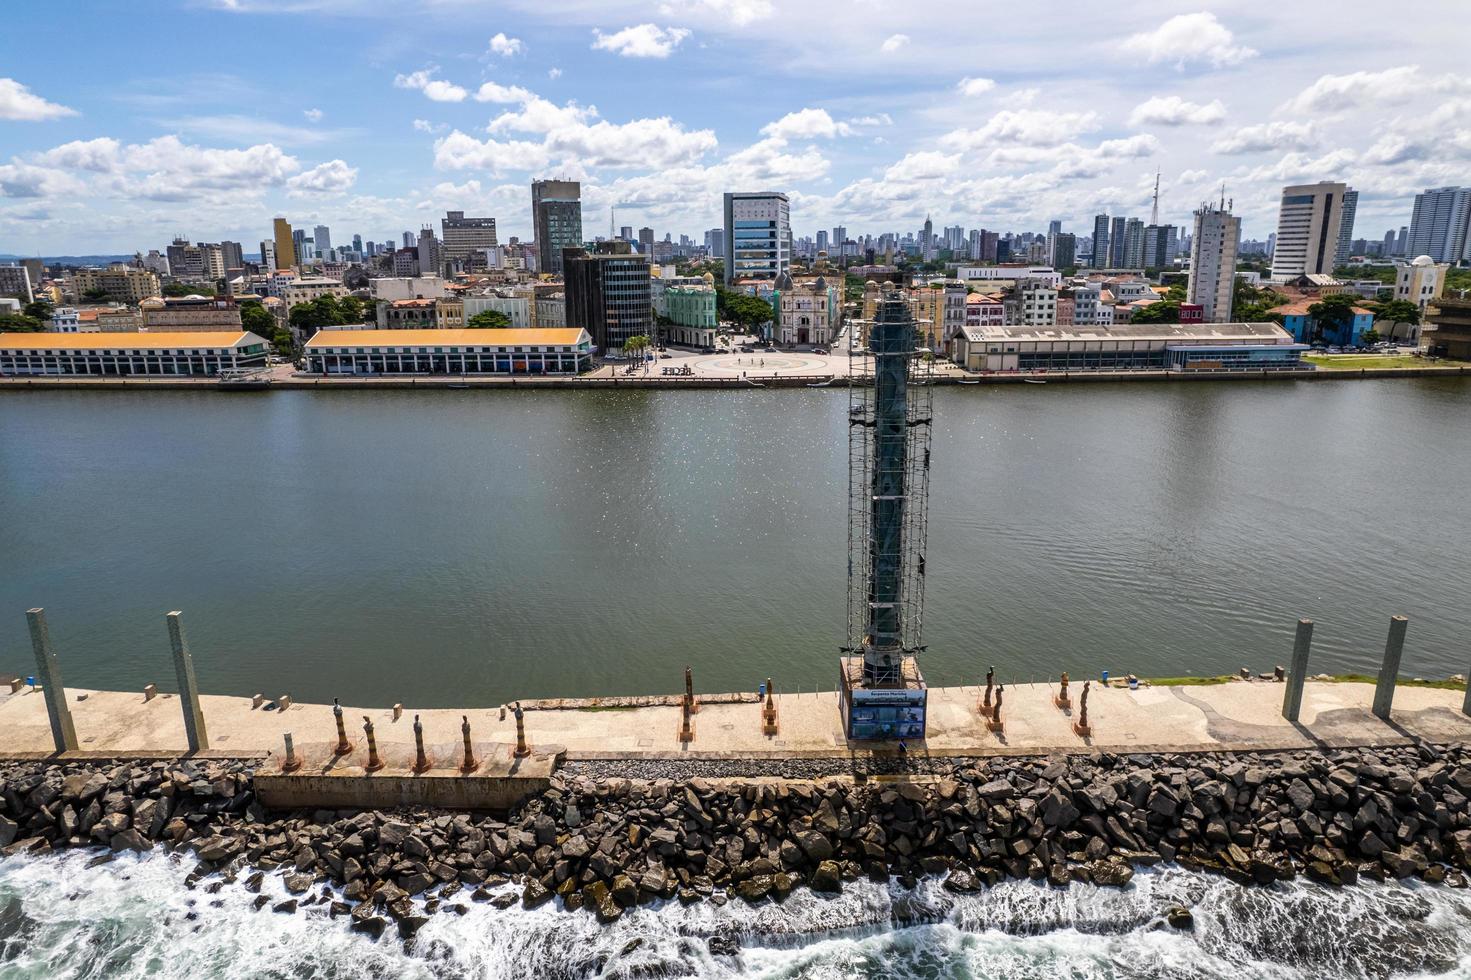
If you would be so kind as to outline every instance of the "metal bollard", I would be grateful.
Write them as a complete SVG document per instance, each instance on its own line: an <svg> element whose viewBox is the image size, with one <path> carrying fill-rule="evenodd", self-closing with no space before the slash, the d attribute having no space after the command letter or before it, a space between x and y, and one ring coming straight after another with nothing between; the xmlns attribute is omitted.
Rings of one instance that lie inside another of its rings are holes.
<svg viewBox="0 0 1471 980"><path fill-rule="evenodd" d="M369 772L374 772L384 768L384 763L378 754L372 721L368 716L364 716L364 727L368 748L368 760L365 770Z"/></svg>
<svg viewBox="0 0 1471 980"><path fill-rule="evenodd" d="M152 683L148 683L143 689L143 697L145 703L149 702L157 696L156 685Z"/></svg>
<svg viewBox="0 0 1471 980"><path fill-rule="evenodd" d="M392 716L394 721L397 721L401 719L403 712L403 708L401 703L394 703L392 711Z"/></svg>
<svg viewBox="0 0 1471 980"><path fill-rule="evenodd" d="M283 694L277 698L278 711L285 712L291 707L291 699L289 695Z"/></svg>
<svg viewBox="0 0 1471 980"><path fill-rule="evenodd" d="M252 698L252 703L251 705L252 709L259 709L264 704L265 699L262 693L256 693Z"/></svg>

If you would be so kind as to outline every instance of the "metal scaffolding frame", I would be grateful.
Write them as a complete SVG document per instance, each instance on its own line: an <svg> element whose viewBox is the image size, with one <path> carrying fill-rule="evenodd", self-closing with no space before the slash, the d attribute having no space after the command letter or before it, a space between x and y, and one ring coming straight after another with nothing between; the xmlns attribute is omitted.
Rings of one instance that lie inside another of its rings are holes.
<svg viewBox="0 0 1471 980"><path fill-rule="evenodd" d="M880 299L866 348L850 352L848 568L847 641L846 651L863 655L865 683L873 687L903 686L903 659L921 652L932 411L932 362L916 344L916 323L906 300L891 292Z"/></svg>

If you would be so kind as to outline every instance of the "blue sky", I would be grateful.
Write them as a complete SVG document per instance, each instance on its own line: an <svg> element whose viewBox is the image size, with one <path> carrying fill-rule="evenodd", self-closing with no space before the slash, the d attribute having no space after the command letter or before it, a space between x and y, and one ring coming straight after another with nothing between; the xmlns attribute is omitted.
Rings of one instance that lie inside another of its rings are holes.
<svg viewBox="0 0 1471 980"><path fill-rule="evenodd" d="M474 0L10 0L0 55L0 252L48 254L159 249L175 234L253 244L268 235L272 216L383 241L457 209L496 217L503 237L529 234L529 181L538 175L582 178L588 236L606 231L610 204L621 203L617 222L698 236L718 222L721 190L786 189L799 236L844 223L852 233L915 230L923 220L1003 230L1043 230L1053 217L1083 234L1098 210L1147 217L1155 169L1162 171L1162 218L1179 224L1224 182L1250 238L1271 232L1282 183L1342 179L1361 190L1357 235L1371 238L1407 222L1416 190L1471 181L1471 76L1465 63L1465 6L1456 0L1427 0L1399 16L1381 4L1308 2L1211 4L1129 0L1083 11L1069 4L744 0L481 2Z"/></svg>

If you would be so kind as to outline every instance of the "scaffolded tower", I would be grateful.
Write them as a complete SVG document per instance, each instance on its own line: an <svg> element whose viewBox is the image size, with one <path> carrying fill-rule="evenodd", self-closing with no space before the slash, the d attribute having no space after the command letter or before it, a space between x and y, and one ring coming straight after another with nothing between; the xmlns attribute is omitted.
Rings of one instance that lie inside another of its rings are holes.
<svg viewBox="0 0 1471 980"><path fill-rule="evenodd" d="M846 732L850 739L924 739L926 688L915 657L921 647L932 398L928 361L916 347L915 322L906 298L891 288L878 301L866 349L851 355L850 422L848 643L840 660L840 683Z"/></svg>

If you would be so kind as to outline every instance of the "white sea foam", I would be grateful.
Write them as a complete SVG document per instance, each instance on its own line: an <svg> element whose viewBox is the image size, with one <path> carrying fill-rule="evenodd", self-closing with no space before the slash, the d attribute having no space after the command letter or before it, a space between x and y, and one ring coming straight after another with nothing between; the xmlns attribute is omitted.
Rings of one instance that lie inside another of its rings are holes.
<svg viewBox="0 0 1471 980"><path fill-rule="evenodd" d="M932 880L911 891L860 881L833 898L799 891L782 905L659 905L632 909L614 927L599 926L590 914L470 903L467 915L433 915L410 951L390 932L378 941L350 931L315 905L292 915L253 910L256 896L237 882L212 893L183 886L191 864L157 852L88 869L89 853L0 861L0 978L238 977L571 978L589 977L946 978L1181 978L1185 980L1304 980L1308 978L1449 977L1471 980L1471 894L1443 888L1369 884L1336 892L1306 882L1252 889L1172 867L1140 873L1126 890L1011 882L973 895L954 897ZM1159 914L1176 903L1193 909L1197 929L1185 934L1162 927ZM712 955L707 942L714 936L733 938L742 946L737 957ZM273 904L287 897L278 877L268 877L263 892Z"/></svg>

